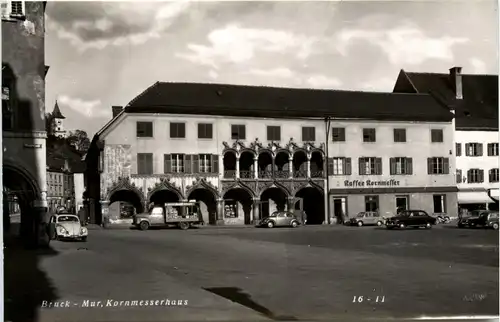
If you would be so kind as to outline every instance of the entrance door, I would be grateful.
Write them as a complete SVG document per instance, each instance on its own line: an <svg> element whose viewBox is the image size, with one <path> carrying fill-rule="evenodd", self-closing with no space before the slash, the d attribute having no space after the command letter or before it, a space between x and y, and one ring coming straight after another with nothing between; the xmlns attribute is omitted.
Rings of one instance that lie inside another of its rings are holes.
<svg viewBox="0 0 500 322"><path fill-rule="evenodd" d="M409 206L409 200L408 196L396 196L396 213L398 213L405 210L408 210Z"/></svg>
<svg viewBox="0 0 500 322"><path fill-rule="evenodd" d="M333 213L335 218L337 218L338 222L343 222L346 216L346 210L347 198L345 197L337 197L333 199Z"/></svg>

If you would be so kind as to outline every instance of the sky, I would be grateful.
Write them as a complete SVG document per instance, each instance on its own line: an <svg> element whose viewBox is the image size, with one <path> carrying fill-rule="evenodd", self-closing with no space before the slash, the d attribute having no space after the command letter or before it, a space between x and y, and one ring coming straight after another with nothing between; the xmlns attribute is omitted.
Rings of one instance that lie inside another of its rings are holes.
<svg viewBox="0 0 500 322"><path fill-rule="evenodd" d="M52 110L56 101L66 118L65 126L67 130L83 129L91 136L111 119L111 105L124 106L148 87L158 81L216 83L370 91L392 91L399 71L448 73L449 67L460 66L465 74L498 74L498 54L499 36L497 0L441 1L416 1L402 0L398 1L250 2L193 2L183 1L161 2L48 2L46 13L46 64L51 67L46 78L46 104L48 113Z"/></svg>

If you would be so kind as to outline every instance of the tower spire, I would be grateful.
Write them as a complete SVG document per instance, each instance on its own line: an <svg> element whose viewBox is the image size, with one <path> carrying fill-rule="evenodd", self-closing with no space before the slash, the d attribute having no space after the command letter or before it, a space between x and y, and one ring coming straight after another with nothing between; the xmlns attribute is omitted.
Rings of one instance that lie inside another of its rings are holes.
<svg viewBox="0 0 500 322"><path fill-rule="evenodd" d="M53 118L58 119L65 119L65 118L62 114L58 105L57 100L56 101L55 106L53 111L52 114Z"/></svg>

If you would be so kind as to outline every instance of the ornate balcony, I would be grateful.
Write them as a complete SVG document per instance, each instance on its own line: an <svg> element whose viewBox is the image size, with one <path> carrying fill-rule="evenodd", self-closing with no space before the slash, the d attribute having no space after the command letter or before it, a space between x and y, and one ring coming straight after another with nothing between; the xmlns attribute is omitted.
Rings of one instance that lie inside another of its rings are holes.
<svg viewBox="0 0 500 322"><path fill-rule="evenodd" d="M307 176L307 171L299 170L300 171L296 171L293 173L293 177L296 178L306 178Z"/></svg>
<svg viewBox="0 0 500 322"><path fill-rule="evenodd" d="M288 171L278 170L274 172L274 178L279 179L285 179L290 177L290 172Z"/></svg>
<svg viewBox="0 0 500 322"><path fill-rule="evenodd" d="M224 173L224 178L228 179L232 179L236 177L236 171L234 170L225 170Z"/></svg>
<svg viewBox="0 0 500 322"><path fill-rule="evenodd" d="M319 170L317 171L311 172L311 178L324 178L324 176L325 174L323 170Z"/></svg>
<svg viewBox="0 0 500 322"><path fill-rule="evenodd" d="M258 174L259 179L269 179L273 178L273 173L270 171L260 171Z"/></svg>
<svg viewBox="0 0 500 322"><path fill-rule="evenodd" d="M243 179L252 179L254 178L254 174L253 171L240 171L240 178Z"/></svg>

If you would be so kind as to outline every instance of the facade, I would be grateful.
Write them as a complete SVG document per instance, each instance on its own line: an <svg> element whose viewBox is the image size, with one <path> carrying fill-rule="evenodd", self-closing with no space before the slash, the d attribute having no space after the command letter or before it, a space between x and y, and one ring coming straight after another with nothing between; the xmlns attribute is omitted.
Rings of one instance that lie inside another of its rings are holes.
<svg viewBox="0 0 500 322"><path fill-rule="evenodd" d="M70 169L67 160L65 160L64 167L60 168L56 166L48 166L47 173L47 182L48 192L47 197L49 212L55 212L58 208L63 207L67 208L69 210L75 210L75 191L73 174Z"/></svg>
<svg viewBox="0 0 500 322"><path fill-rule="evenodd" d="M379 211L386 212L394 210L395 198L388 195L410 195L409 204L424 205L433 201L433 194L445 195L443 209L449 209L456 205L456 189L454 181L454 163L443 151L453 152L453 115L443 108L437 108L438 103L429 95L416 95L242 86L216 84L156 83L124 107L113 107L113 119L96 134L86 156L87 167L86 182L91 221L99 224L111 204L127 201L133 204L137 212L143 212L149 204L190 200L200 201L205 222L212 224L251 224L274 210L304 210L308 216L308 224L330 223L335 215L340 219L363 209L356 204L366 196L380 196ZM383 157L383 173L370 174L353 170L359 157ZM403 175L389 175L389 159L394 157L414 157L414 172ZM387 189L361 189L358 185L344 192L345 182L363 182L396 181L399 187ZM406 129L408 140L392 150L386 148L392 128ZM370 143L360 142L364 128L376 130L379 139ZM426 174L427 158L442 158L437 167L439 174ZM340 175L336 161L338 157L350 158L350 171ZM331 142L336 128L345 128L346 143ZM437 130L442 140L434 146L425 145L423 137L428 138ZM337 197L344 198L345 208L337 208Z"/></svg>
<svg viewBox="0 0 500 322"><path fill-rule="evenodd" d="M414 73L401 71L393 92L406 93L429 93L455 114L455 130L454 135L456 163L456 182L459 189L458 198L459 208L463 211L468 211L476 209L498 209L498 191L499 187L498 178L498 148L499 144L498 121L498 75L479 75L461 74L462 67L452 67L449 74L429 73Z"/></svg>
<svg viewBox="0 0 500 322"><path fill-rule="evenodd" d="M45 219L47 206L46 165L45 156L46 152L45 109L45 76L48 69L45 65L44 55L45 27L44 15L46 2L2 1L1 11L2 17L2 112L3 174L4 198L11 199L9 195L15 195L18 199L21 216L21 222L19 231L24 240L32 245L47 242L46 236L41 233L41 224ZM6 230L10 228L7 214L4 212L4 222Z"/></svg>

